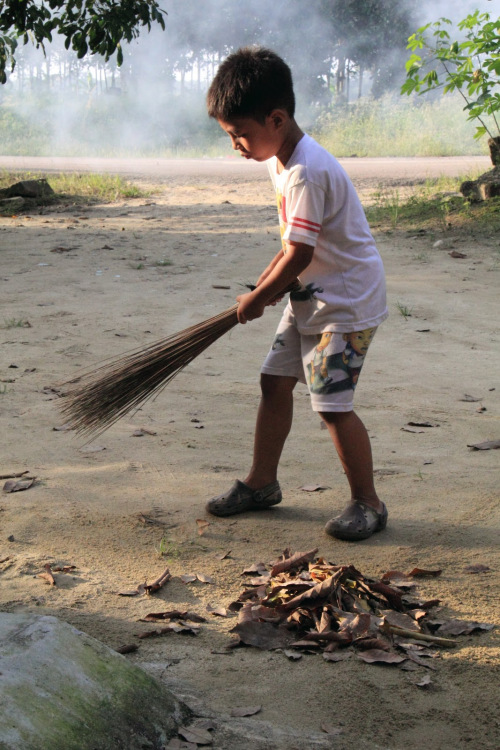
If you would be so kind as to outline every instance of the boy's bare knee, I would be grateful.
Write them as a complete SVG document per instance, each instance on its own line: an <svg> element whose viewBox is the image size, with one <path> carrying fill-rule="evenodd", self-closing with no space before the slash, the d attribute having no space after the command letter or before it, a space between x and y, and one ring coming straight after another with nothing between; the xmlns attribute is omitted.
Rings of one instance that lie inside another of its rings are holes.
<svg viewBox="0 0 500 750"><path fill-rule="evenodd" d="M330 424L338 425L344 423L350 419L351 419L354 414L353 410L346 412L319 412L320 416L325 423Z"/></svg>
<svg viewBox="0 0 500 750"><path fill-rule="evenodd" d="M296 378L285 376L269 375L271 374L261 373L261 387L262 395L267 398L271 398L277 396L282 396L283 394L292 392L297 382Z"/></svg>

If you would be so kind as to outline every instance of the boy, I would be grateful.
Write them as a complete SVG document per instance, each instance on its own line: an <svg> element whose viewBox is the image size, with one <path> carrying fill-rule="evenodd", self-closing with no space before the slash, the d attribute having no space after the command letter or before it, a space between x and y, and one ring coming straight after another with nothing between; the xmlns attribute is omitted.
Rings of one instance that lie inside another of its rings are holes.
<svg viewBox="0 0 500 750"><path fill-rule="evenodd" d="M326 523L325 531L336 538L354 541L367 538L386 527L387 510L374 488L371 448L366 428L353 410L353 392L370 342L378 325L387 317L383 266L353 185L337 161L299 128L294 118L295 103L291 72L285 62L271 50L255 47L241 49L222 62L207 95L208 112L231 138L232 145L244 158L267 162L277 196L283 247L260 276L253 291L239 296L238 319L242 325L261 316L266 306L282 296L284 290L299 279L298 289L292 291L271 349L261 370L261 401L257 417L252 468L243 482L237 480L230 490L208 502L207 510L218 517L266 508L281 502L282 496L277 477L279 459L292 422L293 390L298 381L308 384L313 410L318 412L326 424L345 471L351 490L351 500L342 514Z"/></svg>

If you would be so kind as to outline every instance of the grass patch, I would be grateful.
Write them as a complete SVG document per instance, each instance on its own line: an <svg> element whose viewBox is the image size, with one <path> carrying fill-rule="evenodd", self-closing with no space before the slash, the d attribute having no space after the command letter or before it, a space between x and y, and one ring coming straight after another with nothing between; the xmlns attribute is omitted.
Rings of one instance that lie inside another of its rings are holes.
<svg viewBox="0 0 500 750"><path fill-rule="evenodd" d="M70 201L76 204L87 204L103 202L111 202L122 199L132 199L148 197L151 193L117 175L111 175L92 173L55 173L46 174L31 172L12 172L4 170L0 174L0 189L7 188L20 181L46 179L53 190L55 195L37 199L26 199L26 206L47 205Z"/></svg>
<svg viewBox="0 0 500 750"><path fill-rule="evenodd" d="M21 328L30 328L32 327L28 320L22 319L11 318L6 320L5 318L4 323L1 327L4 329Z"/></svg>
<svg viewBox="0 0 500 750"><path fill-rule="evenodd" d="M440 231L452 229L483 231L488 234L500 231L500 198L495 198L479 203L471 203L459 193L460 184L466 179L474 179L469 176L464 178L441 178L434 180L427 180L424 184L405 191L404 198L397 189L387 189L376 191L372 197L373 203L365 207L365 213L372 228L387 230L398 228L410 231L426 230L431 231Z"/></svg>
<svg viewBox="0 0 500 750"><path fill-rule="evenodd" d="M442 156L484 154L488 152L486 139L474 140L475 125L467 120L460 97L449 95L433 101L388 95L376 100L366 97L346 105L334 105L330 111L319 116L312 129L312 134L323 146L337 157L391 157Z"/></svg>

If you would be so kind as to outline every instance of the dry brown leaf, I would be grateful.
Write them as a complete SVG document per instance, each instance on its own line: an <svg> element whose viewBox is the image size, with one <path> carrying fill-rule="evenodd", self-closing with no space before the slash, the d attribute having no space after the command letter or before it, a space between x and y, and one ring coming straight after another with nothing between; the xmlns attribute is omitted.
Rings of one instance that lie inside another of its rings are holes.
<svg viewBox="0 0 500 750"><path fill-rule="evenodd" d="M196 577L199 582L206 584L215 584L215 580L210 576L206 574L200 573L196 573Z"/></svg>
<svg viewBox="0 0 500 750"><path fill-rule="evenodd" d="M270 623L251 620L239 623L230 630L238 635L242 643L266 650L270 650L289 647L296 637L294 633L282 627L277 627Z"/></svg>
<svg viewBox="0 0 500 750"><path fill-rule="evenodd" d="M352 657L352 651L342 650L341 651L325 652L323 655L324 660L330 662L338 662L346 660Z"/></svg>
<svg viewBox="0 0 500 750"><path fill-rule="evenodd" d="M80 448L80 452L87 453L91 453L98 452L106 450L106 446L96 445L85 445Z"/></svg>
<svg viewBox="0 0 500 750"><path fill-rule="evenodd" d="M137 437L141 437L147 435L154 436L158 434L154 431L144 428L139 428L137 429L136 429L132 432L132 436Z"/></svg>
<svg viewBox="0 0 500 750"><path fill-rule="evenodd" d="M197 529L198 535L202 536L210 525L210 522L205 519L196 519Z"/></svg>
<svg viewBox="0 0 500 750"><path fill-rule="evenodd" d="M483 450L500 449L500 440L491 440L487 441L477 444L467 444L467 446L473 450Z"/></svg>
<svg viewBox="0 0 500 750"><path fill-rule="evenodd" d="M223 560L229 558L230 554L231 554L231 550L216 556L217 559L222 561Z"/></svg>
<svg viewBox="0 0 500 750"><path fill-rule="evenodd" d="M233 717L243 717L255 715L261 711L262 707L260 704L259 706L255 706L243 707L235 708L231 710L230 715Z"/></svg>
<svg viewBox="0 0 500 750"><path fill-rule="evenodd" d="M487 631L492 630L495 626L492 624L482 623L475 621L464 621L456 619L452 619L439 626L436 633L440 635L454 635L452 636L467 634L467 635L478 631Z"/></svg>
<svg viewBox="0 0 500 750"><path fill-rule="evenodd" d="M184 574L180 576L179 575L180 580L185 584L193 582L197 580L197 576L193 574Z"/></svg>
<svg viewBox="0 0 500 750"><path fill-rule="evenodd" d="M3 487L3 491L7 493L22 491L26 490L32 487L35 483L36 477L28 477L21 479L17 480L11 479L6 481Z"/></svg>
<svg viewBox="0 0 500 750"><path fill-rule="evenodd" d="M206 610L207 612L215 616L225 617L229 617L229 613L226 608L221 606L217 607L213 607L212 605L208 604L207 603Z"/></svg>
<svg viewBox="0 0 500 750"><path fill-rule="evenodd" d="M489 566L482 564L472 564L468 566L466 566L463 571L471 574L475 574L487 572L491 571L491 568Z"/></svg>
<svg viewBox="0 0 500 750"><path fill-rule="evenodd" d="M312 492L323 491L329 489L330 489L330 487L317 484L312 484L308 485L305 485L299 488L303 491L308 492Z"/></svg>
<svg viewBox="0 0 500 750"><path fill-rule="evenodd" d="M417 567L407 574L410 577L437 577L441 575L442 571L441 569L432 570L428 569L422 569Z"/></svg>
<svg viewBox="0 0 500 750"><path fill-rule="evenodd" d="M248 567L242 571L241 575L250 575L257 574L261 575L267 572L266 565L262 562L258 562Z"/></svg>
<svg viewBox="0 0 500 750"><path fill-rule="evenodd" d="M291 570L292 568L297 567L305 563L313 562L315 556L318 551L318 547L306 552L298 552L283 560L277 562L273 566L270 573L271 577L277 576L280 573Z"/></svg>
<svg viewBox="0 0 500 750"><path fill-rule="evenodd" d="M407 658L402 656L382 650L375 649L365 651L358 653L358 658L367 663L376 663L399 664Z"/></svg>
<svg viewBox="0 0 500 750"><path fill-rule="evenodd" d="M186 740L197 745L212 745L212 736L208 730L194 726L188 727L181 727L177 730L179 735L180 735Z"/></svg>
<svg viewBox="0 0 500 750"><path fill-rule="evenodd" d="M341 734L343 730L342 728L334 726L334 725L323 722L320 726L321 730L327 734L331 735L332 736L337 736Z"/></svg>
<svg viewBox="0 0 500 750"><path fill-rule="evenodd" d="M137 644L129 644L118 647L115 652L122 654L123 655L137 651L139 647Z"/></svg>
<svg viewBox="0 0 500 750"><path fill-rule="evenodd" d="M464 259L468 257L467 254L455 250L451 250L448 254L451 256L449 257L460 259Z"/></svg>
<svg viewBox="0 0 500 750"><path fill-rule="evenodd" d="M464 394L464 398L458 399L463 402L472 402L470 403L482 401L483 399L479 397L475 397L469 394Z"/></svg>

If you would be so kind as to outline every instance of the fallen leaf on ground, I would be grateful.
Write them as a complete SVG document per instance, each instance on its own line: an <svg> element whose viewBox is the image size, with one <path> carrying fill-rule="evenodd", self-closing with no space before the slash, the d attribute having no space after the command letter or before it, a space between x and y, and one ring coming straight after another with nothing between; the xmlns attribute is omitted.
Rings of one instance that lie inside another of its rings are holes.
<svg viewBox="0 0 500 750"><path fill-rule="evenodd" d="M322 723L320 726L321 730L327 734L334 736L338 736L342 733L343 729L339 727L335 727L334 725L326 723Z"/></svg>
<svg viewBox="0 0 500 750"><path fill-rule="evenodd" d="M441 569L432 570L426 569L422 569L417 567L407 574L410 577L437 577L441 575L442 571Z"/></svg>
<svg viewBox="0 0 500 750"><path fill-rule="evenodd" d="M226 608L221 606L217 607L213 607L212 605L208 604L207 603L206 610L207 612L215 616L228 617L229 613L227 609Z"/></svg>
<svg viewBox="0 0 500 750"><path fill-rule="evenodd" d="M80 452L86 453L90 453L99 452L107 449L106 448L105 446L97 445L88 445L80 448Z"/></svg>
<svg viewBox="0 0 500 750"><path fill-rule="evenodd" d="M468 447L474 450L483 450L500 449L500 440L492 440L488 441L476 444L467 444L467 448Z"/></svg>
<svg viewBox="0 0 500 750"><path fill-rule="evenodd" d="M439 424L435 423L432 423L428 421L424 421L420 422L416 421L409 421L407 424L410 426L425 427L431 427L429 428L435 427L439 427Z"/></svg>
<svg viewBox="0 0 500 750"><path fill-rule="evenodd" d="M71 431L73 428L68 424L62 424L64 425L52 427L53 431Z"/></svg>
<svg viewBox="0 0 500 750"><path fill-rule="evenodd" d="M273 577L283 572L291 570L293 568L312 561L319 549L315 548L307 552L298 552L283 560L276 562L271 569L270 574Z"/></svg>
<svg viewBox="0 0 500 750"><path fill-rule="evenodd" d="M151 430L149 430L145 428L139 428L135 430L134 430L132 434L132 436L139 437L147 435L155 436L157 433Z"/></svg>
<svg viewBox="0 0 500 750"><path fill-rule="evenodd" d="M52 572L51 566L49 564L45 564L44 566L45 572L38 574L38 577L47 580L48 583L53 586L56 586L56 581L54 576Z"/></svg>
<svg viewBox="0 0 500 750"><path fill-rule="evenodd" d="M215 584L215 580L210 576L206 574L200 573L196 573L196 577L199 582L206 584Z"/></svg>
<svg viewBox="0 0 500 750"><path fill-rule="evenodd" d="M185 584L196 581L197 580L197 576L192 574L184 574L180 576L179 575L180 580Z"/></svg>
<svg viewBox="0 0 500 750"><path fill-rule="evenodd" d="M464 396L460 399L459 400L463 402L478 402L483 400L482 398L471 396L473 395L468 394L464 394Z"/></svg>
<svg viewBox="0 0 500 750"><path fill-rule="evenodd" d="M363 651L358 654L358 658L368 663L377 663L398 664L404 661L406 657L378 649L373 649L371 650Z"/></svg>
<svg viewBox="0 0 500 750"><path fill-rule="evenodd" d="M324 660L330 662L338 662L346 660L352 657L352 651L341 650L343 651L325 652L323 655Z"/></svg>
<svg viewBox="0 0 500 750"><path fill-rule="evenodd" d="M486 572L488 572L492 569L488 566L483 564L472 564L468 566L466 566L463 571L472 574L476 574Z"/></svg>
<svg viewBox="0 0 500 750"><path fill-rule="evenodd" d="M229 558L230 554L231 554L231 550L216 556L217 559L222 561L223 560Z"/></svg>
<svg viewBox="0 0 500 750"><path fill-rule="evenodd" d="M436 632L440 635L467 635L479 631L489 631L496 627L492 624L486 623L482 623L475 621L464 621L456 619L452 619L439 626Z"/></svg>
<svg viewBox="0 0 500 750"><path fill-rule="evenodd" d="M267 572L266 565L262 562L258 562L248 567L242 571L241 575L252 575L256 573L261 575Z"/></svg>
<svg viewBox="0 0 500 750"><path fill-rule="evenodd" d="M188 741L197 745L208 745L212 744L212 736L209 731L195 726L191 726L189 727L182 727L178 729L178 734Z"/></svg>
<svg viewBox="0 0 500 750"><path fill-rule="evenodd" d="M198 535L202 536L210 525L210 522L204 519L196 519L197 529Z"/></svg>
<svg viewBox="0 0 500 750"><path fill-rule="evenodd" d="M401 430L406 432L418 434L419 433L423 433L424 431L422 430L414 429L410 427L402 427Z"/></svg>
<svg viewBox="0 0 500 750"><path fill-rule="evenodd" d="M198 623L202 623L207 622L206 618L193 612L177 610L167 611L147 614L141 621L177 620L190 621Z"/></svg>
<svg viewBox="0 0 500 750"><path fill-rule="evenodd" d="M118 647L115 652L122 654L123 655L137 651L139 647L137 644L129 644Z"/></svg>
<svg viewBox="0 0 500 750"><path fill-rule="evenodd" d="M419 682L414 683L415 685L419 687L426 688L432 684L431 680L431 676L429 674L425 674Z"/></svg>
<svg viewBox="0 0 500 750"><path fill-rule="evenodd" d="M299 488L303 491L308 492L324 491L323 490L331 489L330 488L330 487L317 484L311 484L309 485L305 485Z"/></svg>
<svg viewBox="0 0 500 750"><path fill-rule="evenodd" d="M26 490L32 487L35 483L36 477L27 477L23 479L17 480L11 479L6 481L3 487L3 491L7 493L22 491Z"/></svg>
<svg viewBox="0 0 500 750"><path fill-rule="evenodd" d="M255 706L243 707L235 708L231 710L230 715L233 717L242 717L251 716L256 714L262 710L262 706Z"/></svg>
<svg viewBox="0 0 500 750"><path fill-rule="evenodd" d="M454 258L463 259L468 257L467 254L454 250L452 250L448 253L450 257Z"/></svg>

